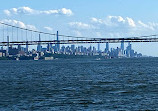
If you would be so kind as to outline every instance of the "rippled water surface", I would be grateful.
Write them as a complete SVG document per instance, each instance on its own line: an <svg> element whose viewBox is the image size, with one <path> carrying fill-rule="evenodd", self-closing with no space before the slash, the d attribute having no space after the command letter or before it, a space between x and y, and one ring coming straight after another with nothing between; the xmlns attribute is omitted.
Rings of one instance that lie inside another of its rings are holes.
<svg viewBox="0 0 158 111"><path fill-rule="evenodd" d="M93 111L124 110L158 110L158 58L141 58L139 59L121 59L101 60L71 59L64 60L42 61L0 61L0 111L11 111L9 110L18 111L26 111L30 110L37 111L54 111L58 110L63 111Z"/></svg>

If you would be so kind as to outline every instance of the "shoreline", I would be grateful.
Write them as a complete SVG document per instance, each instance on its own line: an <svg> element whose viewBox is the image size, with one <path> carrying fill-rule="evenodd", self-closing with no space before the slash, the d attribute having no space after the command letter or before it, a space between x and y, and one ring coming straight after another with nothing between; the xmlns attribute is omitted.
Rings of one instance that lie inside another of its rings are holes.
<svg viewBox="0 0 158 111"><path fill-rule="evenodd" d="M156 57L150 57L152 56L146 57L148 56L140 57L111 57L99 56L95 56L81 55L66 55L58 54L60 55L56 55L48 57L43 56L41 57L24 56L18 57L15 56L11 57L0 57L0 61L5 60L9 60L7 61L13 60L17 60L15 61L22 60L26 60L24 61L29 60L37 61L46 60L51 60L66 59L90 59L101 60L116 59L126 59L141 58L158 58Z"/></svg>

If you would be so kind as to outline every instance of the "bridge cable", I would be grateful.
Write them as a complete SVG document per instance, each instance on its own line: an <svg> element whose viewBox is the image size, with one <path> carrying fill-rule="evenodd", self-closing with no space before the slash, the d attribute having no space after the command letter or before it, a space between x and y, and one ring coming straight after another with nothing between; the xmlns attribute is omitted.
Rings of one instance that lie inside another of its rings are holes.
<svg viewBox="0 0 158 111"><path fill-rule="evenodd" d="M3 26L3 43L4 41L4 24Z"/></svg>
<svg viewBox="0 0 158 111"><path fill-rule="evenodd" d="M12 41L14 41L13 38L13 26L12 29Z"/></svg>
<svg viewBox="0 0 158 111"><path fill-rule="evenodd" d="M27 29L25 29L26 31L26 41L28 41L27 34Z"/></svg>
<svg viewBox="0 0 158 111"><path fill-rule="evenodd" d="M18 40L18 27L17 29L17 42Z"/></svg>
<svg viewBox="0 0 158 111"><path fill-rule="evenodd" d="M23 30L21 30L21 38L22 42L24 37L23 36Z"/></svg>
<svg viewBox="0 0 158 111"><path fill-rule="evenodd" d="M47 35L54 35L54 36L57 34L48 33L39 31L33 30L28 29L15 26L4 23L0 22L0 24L1 24L11 27L17 28L23 30L31 31L37 33L41 33ZM82 37L71 36L63 35L57 35L60 36L69 38L73 37L71 38L78 38L76 39L80 38L84 38L89 40L90 39L94 39L92 40L97 39L106 39L104 38L96 38ZM149 37L153 37L158 36L158 34L156 35L140 36L130 37L126 37L128 38L131 39L135 39L138 38L136 39L140 38ZM122 39L123 39L123 38L122 37Z"/></svg>
<svg viewBox="0 0 158 111"><path fill-rule="evenodd" d="M31 42L32 40L32 30L31 32Z"/></svg>

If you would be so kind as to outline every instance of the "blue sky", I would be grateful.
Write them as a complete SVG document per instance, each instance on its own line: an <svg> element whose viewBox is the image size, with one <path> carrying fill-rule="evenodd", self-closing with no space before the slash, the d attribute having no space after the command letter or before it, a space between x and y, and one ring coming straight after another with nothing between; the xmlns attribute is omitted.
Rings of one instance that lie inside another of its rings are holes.
<svg viewBox="0 0 158 111"><path fill-rule="evenodd" d="M72 35L76 36L99 37L126 37L144 35L158 34L158 6L157 8L158 1L154 0L2 0L0 6L0 21L6 22L11 24L16 25L21 27L32 28L36 30L45 31L53 33L56 33L57 30L59 30L60 34ZM158 56L158 51L156 52L157 47L158 47L157 43L133 43L133 48L137 51L147 55ZM115 48L121 44L111 44L111 47ZM102 49L106 47L102 44ZM96 44L93 45L97 46Z"/></svg>

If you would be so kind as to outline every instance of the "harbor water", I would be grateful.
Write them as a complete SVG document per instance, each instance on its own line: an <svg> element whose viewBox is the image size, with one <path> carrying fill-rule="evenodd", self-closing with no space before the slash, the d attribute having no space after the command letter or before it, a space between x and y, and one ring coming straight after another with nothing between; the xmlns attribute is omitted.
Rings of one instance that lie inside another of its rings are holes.
<svg viewBox="0 0 158 111"><path fill-rule="evenodd" d="M42 61L0 61L0 111L65 111L102 111L125 110L129 111L134 110L158 110L158 58L134 58L130 59L89 59L61 59L49 61L40 60Z"/></svg>

